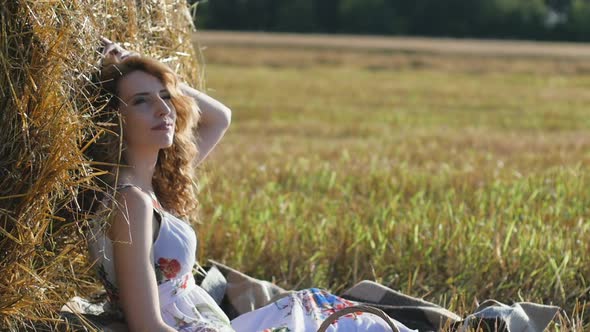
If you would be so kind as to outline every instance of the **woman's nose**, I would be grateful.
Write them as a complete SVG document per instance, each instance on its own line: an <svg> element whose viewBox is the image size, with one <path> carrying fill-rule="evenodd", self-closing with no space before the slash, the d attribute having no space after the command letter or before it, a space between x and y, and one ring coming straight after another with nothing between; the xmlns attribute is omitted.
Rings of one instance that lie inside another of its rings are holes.
<svg viewBox="0 0 590 332"><path fill-rule="evenodd" d="M158 114L159 116L163 116L167 115L172 112L171 107L163 98L159 97L158 100Z"/></svg>

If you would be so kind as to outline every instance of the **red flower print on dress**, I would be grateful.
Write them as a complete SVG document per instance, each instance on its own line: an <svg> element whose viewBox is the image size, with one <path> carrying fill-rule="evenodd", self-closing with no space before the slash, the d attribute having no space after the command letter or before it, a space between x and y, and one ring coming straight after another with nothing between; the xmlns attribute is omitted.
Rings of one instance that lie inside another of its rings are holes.
<svg viewBox="0 0 590 332"><path fill-rule="evenodd" d="M181 285L180 284L180 288L186 289L187 287L188 279L189 275L188 274L184 276L184 279Z"/></svg>
<svg viewBox="0 0 590 332"><path fill-rule="evenodd" d="M181 267L180 263L175 259L158 258L158 266L160 270L164 275L167 279L171 279L175 277L180 271Z"/></svg>

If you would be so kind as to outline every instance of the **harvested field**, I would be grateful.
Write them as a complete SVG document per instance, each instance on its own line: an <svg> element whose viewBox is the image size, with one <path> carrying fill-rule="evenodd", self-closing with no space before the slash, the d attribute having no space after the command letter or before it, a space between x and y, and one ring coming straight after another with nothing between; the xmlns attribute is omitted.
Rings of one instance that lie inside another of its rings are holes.
<svg viewBox="0 0 590 332"><path fill-rule="evenodd" d="M556 324L554 330L579 331L589 329L590 223L590 112L590 59L553 50L550 56L531 55L546 44L489 53L481 43L460 46L480 52L433 52L441 46L434 41L423 50L385 50L365 47L371 40L342 39L340 45L329 47L326 37L292 36L295 40L314 41L314 46L286 42L283 35L269 43L266 35L200 33L196 36L205 58L207 91L234 109L232 128L201 174L202 192L201 259L214 258L288 288L325 287L338 291L366 278L440 304L462 314L472 311L475 302L491 297L507 303L524 300L558 304L564 308L570 320Z"/></svg>
<svg viewBox="0 0 590 332"><path fill-rule="evenodd" d="M466 55L500 57L506 56L525 57L545 57L590 59L590 45L582 43L550 42L539 42L508 40L479 40L469 39L401 37L338 35L305 34L247 32L210 31L199 31L193 35L193 40L204 45L244 46L257 47L279 47L333 49L370 51L377 52L399 52Z"/></svg>

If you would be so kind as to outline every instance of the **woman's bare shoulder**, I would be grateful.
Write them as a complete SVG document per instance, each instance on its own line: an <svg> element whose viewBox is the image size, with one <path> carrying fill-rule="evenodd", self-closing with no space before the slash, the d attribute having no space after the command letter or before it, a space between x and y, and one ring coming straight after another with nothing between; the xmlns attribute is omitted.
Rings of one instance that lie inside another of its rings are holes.
<svg viewBox="0 0 590 332"><path fill-rule="evenodd" d="M116 196L116 205L111 224L109 237L114 240L125 241L129 241L133 238L142 233L151 234L153 212L153 203L150 197L138 187L134 186L129 186L124 188L119 189Z"/></svg>
<svg viewBox="0 0 590 332"><path fill-rule="evenodd" d="M138 212L147 211L151 211L153 208L153 203L151 197L138 186L129 185L122 187L117 190L116 200L118 209L129 213L135 214Z"/></svg>

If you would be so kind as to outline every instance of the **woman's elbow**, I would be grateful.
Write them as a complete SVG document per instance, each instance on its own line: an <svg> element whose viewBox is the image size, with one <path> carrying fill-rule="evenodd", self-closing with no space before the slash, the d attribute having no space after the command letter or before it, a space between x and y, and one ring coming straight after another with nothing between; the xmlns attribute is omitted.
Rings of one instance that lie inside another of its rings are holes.
<svg viewBox="0 0 590 332"><path fill-rule="evenodd" d="M229 128L229 127L231 123L232 112L230 108L226 107L224 107L222 112L223 114L223 125L225 129Z"/></svg>

